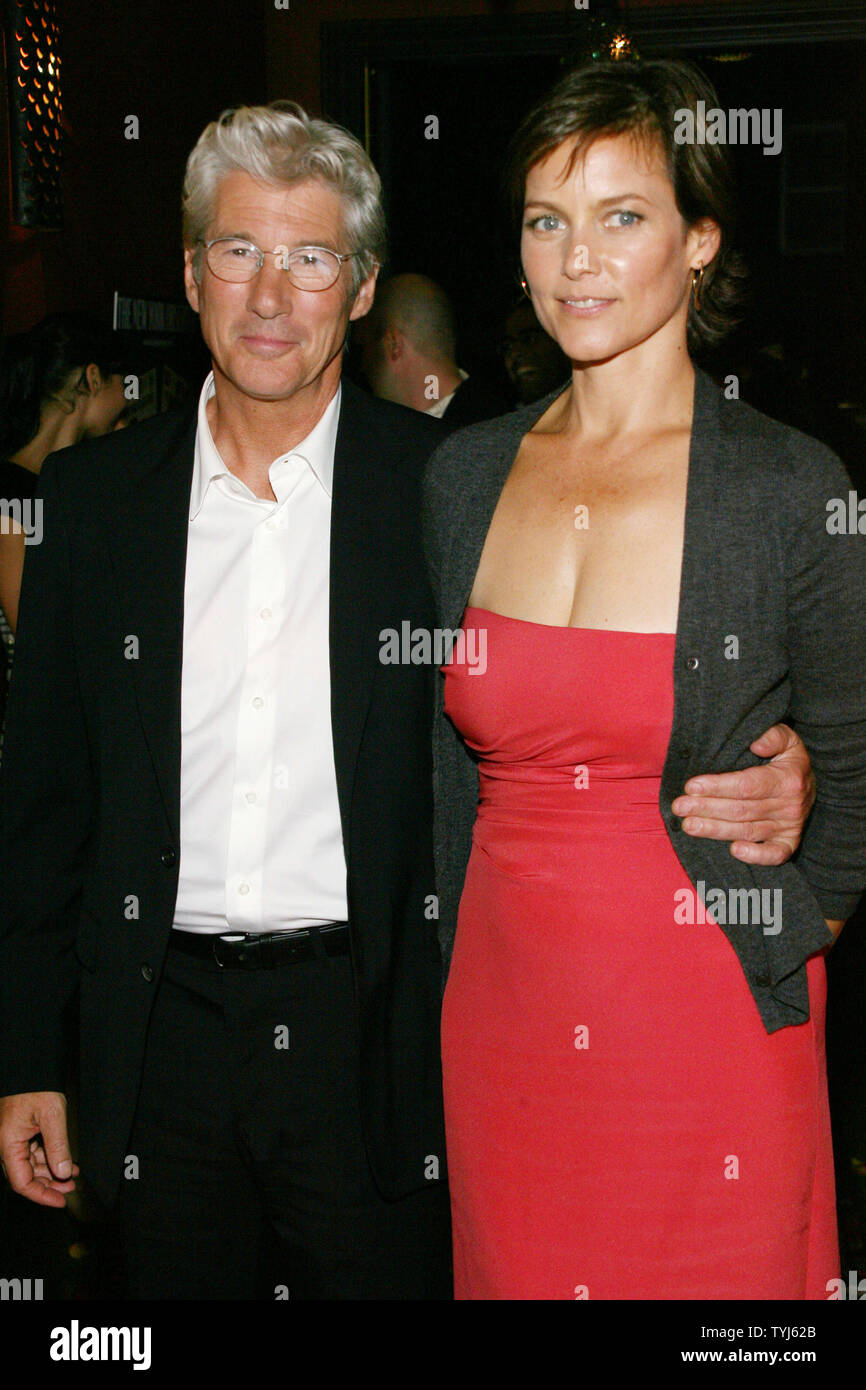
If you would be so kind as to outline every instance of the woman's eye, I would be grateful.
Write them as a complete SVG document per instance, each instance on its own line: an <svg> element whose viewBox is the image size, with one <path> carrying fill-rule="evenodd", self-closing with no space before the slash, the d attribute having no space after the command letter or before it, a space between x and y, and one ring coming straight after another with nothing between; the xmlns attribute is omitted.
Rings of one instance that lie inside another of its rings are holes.
<svg viewBox="0 0 866 1390"><path fill-rule="evenodd" d="M559 225L559 220L554 214L543 214L529 220L526 224L527 228L538 231L549 232L555 231Z"/></svg>
<svg viewBox="0 0 866 1390"><path fill-rule="evenodd" d="M631 211L625 210L618 210L610 214L610 217L614 219L621 219L614 223L615 226L624 227L629 227L634 226L643 219L641 215Z"/></svg>

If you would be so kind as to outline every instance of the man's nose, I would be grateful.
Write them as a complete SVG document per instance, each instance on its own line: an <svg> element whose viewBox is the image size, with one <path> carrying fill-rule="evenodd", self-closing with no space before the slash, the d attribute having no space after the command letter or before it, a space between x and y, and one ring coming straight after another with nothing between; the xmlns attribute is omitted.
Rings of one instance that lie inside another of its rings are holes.
<svg viewBox="0 0 866 1390"><path fill-rule="evenodd" d="M249 283L248 308L264 317L272 317L277 313L284 312L290 307L292 299L291 284L287 271L281 267L279 255L266 253L261 267Z"/></svg>

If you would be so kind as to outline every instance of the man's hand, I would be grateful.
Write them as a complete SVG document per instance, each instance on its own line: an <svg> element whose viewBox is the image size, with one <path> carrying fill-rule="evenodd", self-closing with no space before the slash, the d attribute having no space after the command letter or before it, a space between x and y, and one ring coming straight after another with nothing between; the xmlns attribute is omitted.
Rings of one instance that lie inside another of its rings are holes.
<svg viewBox="0 0 866 1390"><path fill-rule="evenodd" d="M696 837L732 841L730 854L741 860L759 865L780 865L789 859L799 844L805 820L815 800L815 782L807 749L794 731L782 723L772 727L750 745L753 752L771 760L766 764L735 772L700 775L687 780L685 793L672 802L672 810L681 817L683 830Z"/></svg>
<svg viewBox="0 0 866 1390"><path fill-rule="evenodd" d="M79 1167L72 1162L69 1150L66 1115L66 1099L62 1093L48 1091L13 1095L0 1098L0 1164L13 1190L37 1204L61 1208L66 1206L66 1194L75 1190L74 1177L79 1174Z"/></svg>

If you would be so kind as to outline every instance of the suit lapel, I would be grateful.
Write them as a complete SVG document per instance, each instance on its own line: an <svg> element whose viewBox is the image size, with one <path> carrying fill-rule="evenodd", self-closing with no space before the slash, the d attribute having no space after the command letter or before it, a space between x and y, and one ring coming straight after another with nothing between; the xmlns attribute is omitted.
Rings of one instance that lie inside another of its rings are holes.
<svg viewBox="0 0 866 1390"><path fill-rule="evenodd" d="M123 497L110 521L111 550L124 629L123 640L138 638L138 656L130 661L139 714L171 828L179 843L181 691L183 644L183 609L189 506L194 459L196 411L181 416L156 454L137 450L128 461Z"/></svg>
<svg viewBox="0 0 866 1390"><path fill-rule="evenodd" d="M382 518L390 512L386 490L387 478L378 466L381 444L363 393L344 377L335 452L330 547L329 645L330 655L332 736L344 842L348 853L350 815L358 754L378 657L378 645L370 636L375 623L375 607L387 582L386 536L381 532Z"/></svg>

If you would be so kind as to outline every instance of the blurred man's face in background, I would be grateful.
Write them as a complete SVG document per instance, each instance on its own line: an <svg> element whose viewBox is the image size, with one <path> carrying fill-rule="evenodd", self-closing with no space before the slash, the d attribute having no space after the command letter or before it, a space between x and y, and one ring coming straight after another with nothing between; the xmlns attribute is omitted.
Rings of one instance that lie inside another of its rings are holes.
<svg viewBox="0 0 866 1390"><path fill-rule="evenodd" d="M505 368L520 404L527 404L540 398L567 380L572 366L556 343L543 329L536 318L531 302L527 299L515 307L506 319L502 349Z"/></svg>
<svg viewBox="0 0 866 1390"><path fill-rule="evenodd" d="M384 400L401 401L402 397L395 375L395 366L393 360L393 350L396 343L395 335L374 304L369 314L356 325L354 332L354 345L357 350L357 360L362 374L374 395Z"/></svg>

